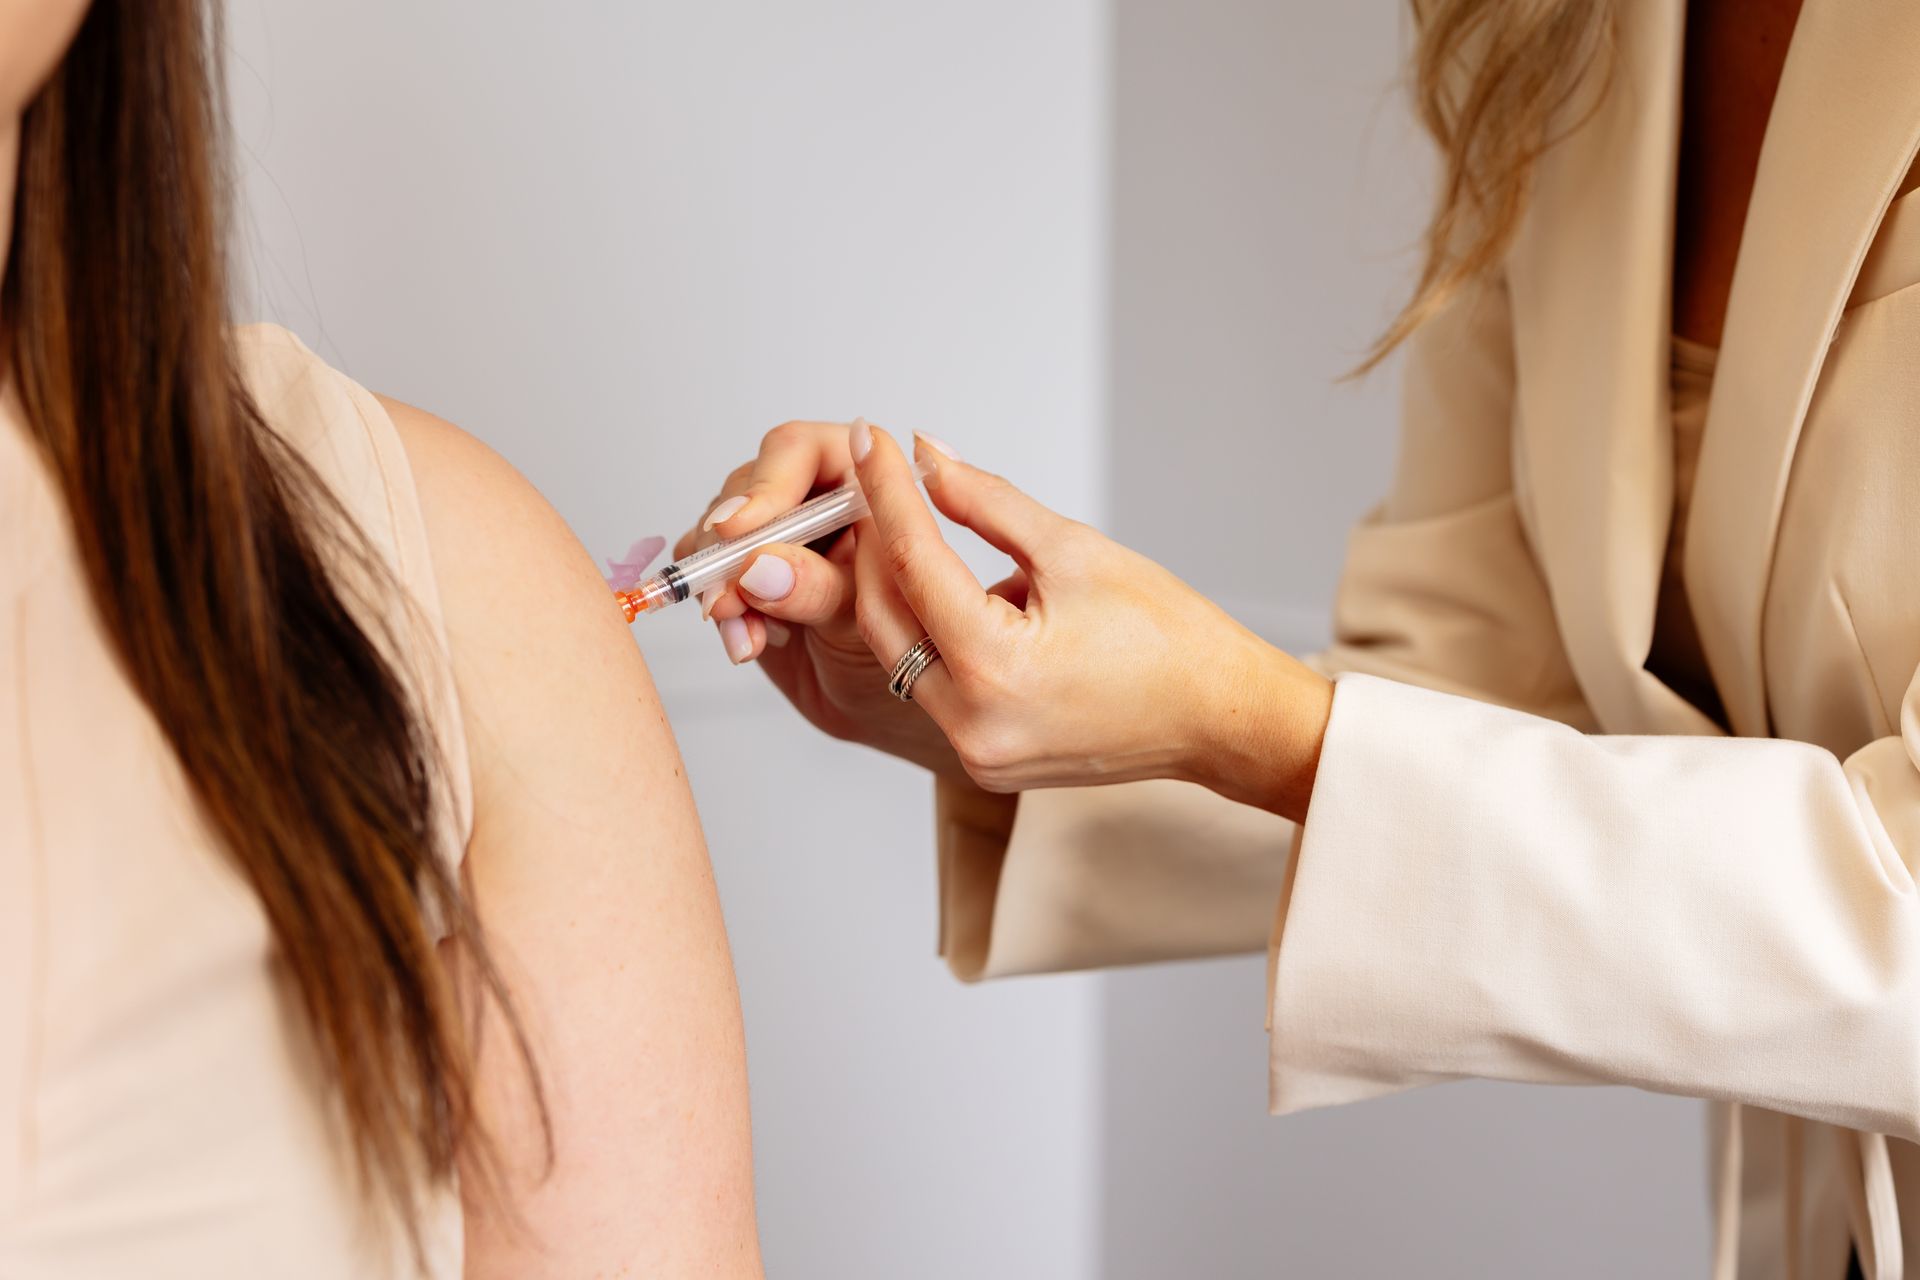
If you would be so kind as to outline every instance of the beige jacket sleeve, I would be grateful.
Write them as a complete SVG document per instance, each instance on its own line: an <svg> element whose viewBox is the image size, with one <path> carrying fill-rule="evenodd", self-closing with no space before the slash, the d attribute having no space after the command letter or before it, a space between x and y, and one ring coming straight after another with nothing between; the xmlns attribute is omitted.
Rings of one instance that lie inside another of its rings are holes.
<svg viewBox="0 0 1920 1280"><path fill-rule="evenodd" d="M1403 435L1397 476L1387 500L1353 535L1336 610L1336 643L1312 661L1328 672L1362 671L1491 701L1582 725L1587 717L1562 652L1545 588L1522 534L1512 482L1512 370L1505 290L1496 284L1469 296L1415 335L1403 378ZM1188 783L1155 781L1105 787L1027 792L1013 806L943 783L937 793L942 955L965 980L1261 950L1268 944L1294 833L1293 824Z"/></svg>
<svg viewBox="0 0 1920 1280"><path fill-rule="evenodd" d="M1920 900L1909 868L1920 848L1920 678L1905 693L1900 733L1871 743L1843 761L1815 746L1786 740L1588 735L1543 718L1363 675L1341 677L1278 946L1273 1002L1273 1101L1278 1112L1356 1100L1434 1081L1471 1076L1551 1083L1626 1083L1671 1093L1742 1102L1869 1132L1920 1140ZM1434 744L1465 742L1472 752L1434 750Z"/></svg>

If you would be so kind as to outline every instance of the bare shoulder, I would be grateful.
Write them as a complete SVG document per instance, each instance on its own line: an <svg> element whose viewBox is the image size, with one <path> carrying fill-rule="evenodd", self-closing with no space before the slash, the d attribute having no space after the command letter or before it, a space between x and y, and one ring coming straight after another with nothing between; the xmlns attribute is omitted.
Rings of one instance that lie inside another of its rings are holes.
<svg viewBox="0 0 1920 1280"><path fill-rule="evenodd" d="M481 582L489 592L506 592L511 603L526 604L537 598L563 609L590 583L600 585L584 552L560 516L510 463L477 438L435 415L384 396L376 397L392 419L407 455L435 556L435 569L450 605L479 604L468 595ZM462 621L487 624L493 609Z"/></svg>
<svg viewBox="0 0 1920 1280"><path fill-rule="evenodd" d="M434 414L383 395L375 397L390 416L405 448L423 504L432 508L429 520L455 520L466 526L465 531L493 542L497 551L513 546L518 539L489 537L488 530L501 530L502 524L513 524L516 533L538 532L552 538L571 541L563 522L527 480L506 460L474 436Z"/></svg>
<svg viewBox="0 0 1920 1280"><path fill-rule="evenodd" d="M532 786L542 804L563 803L584 819L608 809L610 781L657 796L662 786L681 793L686 783L645 663L592 561L559 514L511 464L477 438L432 414L386 397L378 397L395 425L412 468L433 560L474 761L477 818Z"/></svg>

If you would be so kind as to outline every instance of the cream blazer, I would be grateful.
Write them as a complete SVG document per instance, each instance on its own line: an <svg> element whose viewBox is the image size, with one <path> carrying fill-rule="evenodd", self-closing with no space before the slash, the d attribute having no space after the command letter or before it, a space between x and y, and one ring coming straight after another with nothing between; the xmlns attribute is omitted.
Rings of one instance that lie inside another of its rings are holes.
<svg viewBox="0 0 1920 1280"><path fill-rule="evenodd" d="M1175 781L1025 794L1008 830L949 789L939 799L943 953L964 979L1271 948L1271 1109L1283 1114L1460 1078L1628 1085L1719 1102L1716 1277L1838 1279L1854 1238L1870 1278L1903 1275L1903 1240L1920 1236L1920 679L1920 198L1912 171L1920 138L1920 5L1908 0L1805 0L1765 142L1731 295L1685 546L1686 586L1734 737L1645 671L1673 495L1666 380L1683 0L1626 0L1615 81L1596 112L1544 157L1528 217L1499 278L1419 334L1406 360L1403 451L1389 497L1353 537L1324 668L1340 673L1316 789L1303 829Z"/></svg>

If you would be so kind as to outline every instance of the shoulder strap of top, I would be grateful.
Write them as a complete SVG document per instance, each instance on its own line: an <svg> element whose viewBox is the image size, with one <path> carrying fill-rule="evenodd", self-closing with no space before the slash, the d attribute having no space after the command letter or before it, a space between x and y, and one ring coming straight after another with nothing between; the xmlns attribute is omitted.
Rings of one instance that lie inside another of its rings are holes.
<svg viewBox="0 0 1920 1280"><path fill-rule="evenodd" d="M369 591L354 583L351 565L337 564L348 599L407 685L445 774L441 795L447 811L435 817L449 866L457 869L472 831L472 786L466 739L454 681L442 607L430 557L426 531L408 459L393 422L375 397L321 360L288 330L264 323L234 330L237 363L246 386L268 426L304 458L389 570L401 593Z"/></svg>

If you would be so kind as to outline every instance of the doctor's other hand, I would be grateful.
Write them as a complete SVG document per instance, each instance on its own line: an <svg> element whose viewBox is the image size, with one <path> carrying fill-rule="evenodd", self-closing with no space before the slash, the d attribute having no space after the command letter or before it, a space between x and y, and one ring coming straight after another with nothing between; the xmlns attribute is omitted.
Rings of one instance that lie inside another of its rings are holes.
<svg viewBox="0 0 1920 1280"><path fill-rule="evenodd" d="M859 525L853 567L856 621L876 663L868 679L883 680L895 661L926 634L942 654L913 687L914 700L943 731L968 776L990 792L1098 784L1159 777L1199 782L1228 797L1297 819L1304 817L1332 700L1331 682L1256 636L1166 569L1082 524L1058 515L997 476L972 467L924 436L914 443L935 506L1014 560L1015 574L986 591L942 536L899 446L886 432L857 422L848 443L873 516Z"/></svg>
<svg viewBox="0 0 1920 1280"><path fill-rule="evenodd" d="M966 780L964 767L938 726L919 709L892 696L861 631L856 613L858 544L870 525L848 529L823 551L776 543L763 549L735 585L707 594L700 606L715 622L729 659L737 664L755 661L806 720L833 737L874 747L957 782ZM765 435L758 456L730 473L702 519L679 540L672 553L676 560L713 541L749 533L819 492L834 488L854 478L847 423L788 422Z"/></svg>

